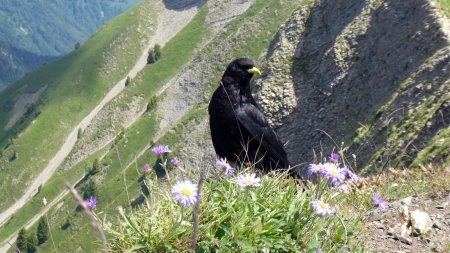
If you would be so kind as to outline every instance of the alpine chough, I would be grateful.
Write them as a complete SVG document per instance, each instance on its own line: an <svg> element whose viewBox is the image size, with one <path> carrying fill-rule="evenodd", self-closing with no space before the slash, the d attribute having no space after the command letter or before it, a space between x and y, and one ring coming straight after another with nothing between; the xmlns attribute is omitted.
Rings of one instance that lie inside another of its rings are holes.
<svg viewBox="0 0 450 253"><path fill-rule="evenodd" d="M240 58L232 61L228 66L223 75L218 87L213 94L208 108L210 119L210 126L212 142L218 157L226 159L239 165L251 163L266 172L277 169L288 169L291 165L283 146L274 130L269 125L263 113L252 96L250 88L250 81L253 76L261 73L252 60L245 58Z"/></svg>

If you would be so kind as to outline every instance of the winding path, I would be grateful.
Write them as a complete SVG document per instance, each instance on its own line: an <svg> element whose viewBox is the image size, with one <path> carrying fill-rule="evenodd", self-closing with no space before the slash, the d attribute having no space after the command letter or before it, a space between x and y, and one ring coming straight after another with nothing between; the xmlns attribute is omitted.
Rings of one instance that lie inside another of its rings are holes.
<svg viewBox="0 0 450 253"><path fill-rule="evenodd" d="M105 96L101 101L78 125L74 127L59 150L44 169L26 190L22 197L6 210L0 214L0 227L19 209L27 203L37 192L38 187L46 183L54 173L70 152L74 146L77 140L78 129L84 130L105 105L115 97L122 92L125 87L126 76L133 78L147 65L147 53L152 46L157 43L163 46L185 26L195 15L199 11L195 5L190 8L185 8L181 10L173 10L165 9L161 14L158 21L158 26L153 37L149 41L135 65L124 78L117 83ZM55 204L68 193L64 191L59 195L50 203L27 223L24 227L30 227L51 207ZM0 248L0 252L6 252L10 247L9 243L14 244L17 232L1 244L4 245Z"/></svg>

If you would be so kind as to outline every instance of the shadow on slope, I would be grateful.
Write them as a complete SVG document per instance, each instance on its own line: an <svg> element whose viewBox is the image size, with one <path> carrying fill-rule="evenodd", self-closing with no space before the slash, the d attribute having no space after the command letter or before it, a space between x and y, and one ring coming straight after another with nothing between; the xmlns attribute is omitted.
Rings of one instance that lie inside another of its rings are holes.
<svg viewBox="0 0 450 253"><path fill-rule="evenodd" d="M195 7L199 8L203 6L206 2L206 0L187 0L183 1L175 0L163 0L163 3L167 9L178 11L181 11Z"/></svg>
<svg viewBox="0 0 450 253"><path fill-rule="evenodd" d="M366 7L364 3L347 0L324 1L314 6L308 19L303 37L296 47L291 73L293 77L298 104L295 110L287 119L288 123L283 126L281 131L291 143L302 143L302 145L289 145L288 151L295 162L310 161L313 148L316 152L324 148L326 154L335 145L324 132L333 137L338 144L351 138L361 123L365 123L390 97L409 76L430 57L448 44L439 34L439 27L424 0L405 0L399 1L387 0L379 4L375 3ZM365 150L364 154L356 153L362 166L367 162L371 154L384 140L380 140L369 150Z"/></svg>

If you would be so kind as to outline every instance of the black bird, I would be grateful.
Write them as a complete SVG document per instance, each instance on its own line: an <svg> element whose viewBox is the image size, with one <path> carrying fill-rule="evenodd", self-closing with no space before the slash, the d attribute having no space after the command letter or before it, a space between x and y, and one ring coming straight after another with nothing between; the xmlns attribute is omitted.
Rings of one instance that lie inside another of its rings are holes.
<svg viewBox="0 0 450 253"><path fill-rule="evenodd" d="M250 81L254 74L261 74L260 70L256 68L254 62L246 58L241 58L232 61L228 66L220 82L219 86L213 94L208 109L210 117L210 128L213 145L218 156L232 162L239 164L252 163L266 172L277 169L288 169L291 165L283 146L274 130L269 125L263 113L252 96L250 89Z"/></svg>

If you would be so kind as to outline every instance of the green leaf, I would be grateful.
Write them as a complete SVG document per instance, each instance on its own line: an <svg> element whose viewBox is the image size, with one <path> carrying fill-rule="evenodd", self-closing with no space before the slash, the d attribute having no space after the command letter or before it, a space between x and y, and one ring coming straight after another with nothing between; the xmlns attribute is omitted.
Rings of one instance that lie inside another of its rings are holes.
<svg viewBox="0 0 450 253"><path fill-rule="evenodd" d="M255 192L250 190L249 191L252 201L256 201L257 200L257 196Z"/></svg>
<svg viewBox="0 0 450 253"><path fill-rule="evenodd" d="M308 246L308 252L313 253L315 253L320 246L320 242L316 240L311 240Z"/></svg>
<svg viewBox="0 0 450 253"><path fill-rule="evenodd" d="M123 212L120 212L121 215L124 219L130 228L131 228L136 232L140 234L141 236L145 236L144 235L140 230L137 224L133 218L132 218L128 215Z"/></svg>
<svg viewBox="0 0 450 253"><path fill-rule="evenodd" d="M345 229L341 226L337 228L335 234L334 238L336 242L340 243L344 242L345 234Z"/></svg>
<svg viewBox="0 0 450 253"><path fill-rule="evenodd" d="M135 245L130 249L126 251L126 253L130 253L138 250L146 248L146 246L141 244L136 244L138 245Z"/></svg>

